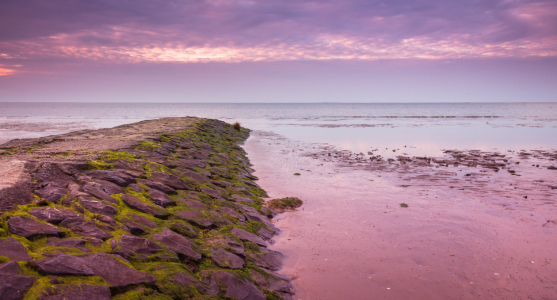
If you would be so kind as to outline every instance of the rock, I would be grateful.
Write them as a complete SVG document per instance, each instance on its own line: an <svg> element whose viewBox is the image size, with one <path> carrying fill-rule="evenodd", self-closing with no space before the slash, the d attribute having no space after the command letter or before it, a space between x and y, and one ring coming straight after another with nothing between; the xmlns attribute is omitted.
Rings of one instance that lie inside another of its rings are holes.
<svg viewBox="0 0 557 300"><path fill-rule="evenodd" d="M238 238L243 241L247 241L252 242L260 246L266 247L266 244L264 240L257 236L242 229L235 227L234 227L231 231L230 233Z"/></svg>
<svg viewBox="0 0 557 300"><path fill-rule="evenodd" d="M144 179L139 179L138 181L143 184L151 188L162 192L169 195L173 195L177 193L176 190L160 182Z"/></svg>
<svg viewBox="0 0 557 300"><path fill-rule="evenodd" d="M209 153L208 151L200 150L194 150L192 151L188 151L187 154L197 160L205 160L209 158Z"/></svg>
<svg viewBox="0 0 557 300"><path fill-rule="evenodd" d="M223 248L218 247L216 248L211 248L211 258L219 267L224 268L238 269L243 268L244 264L245 263L243 259L236 255L223 249Z"/></svg>
<svg viewBox="0 0 557 300"><path fill-rule="evenodd" d="M197 172L192 171L187 169L181 169L180 172L180 174L193 179L197 181L204 182L209 182L209 179L205 176L202 175Z"/></svg>
<svg viewBox="0 0 557 300"><path fill-rule="evenodd" d="M201 188L201 192L202 191L207 194L214 198L221 200L225 200L221 194L217 191L213 189L205 188Z"/></svg>
<svg viewBox="0 0 557 300"><path fill-rule="evenodd" d="M281 253L276 251L260 248L261 253L247 253L247 260L254 262L256 266L264 268L275 271L280 269L282 265L282 260L284 259L284 255Z"/></svg>
<svg viewBox="0 0 557 300"><path fill-rule="evenodd" d="M257 233L259 236L267 240L269 240L273 237L274 233L262 227Z"/></svg>
<svg viewBox="0 0 557 300"><path fill-rule="evenodd" d="M179 234L192 238L196 238L198 235L197 231L190 225L188 224L179 223L175 223L171 225L171 229Z"/></svg>
<svg viewBox="0 0 557 300"><path fill-rule="evenodd" d="M128 219L124 219L120 222L122 222L126 228L125 229L132 234L137 236L142 235L145 233L145 228L139 224Z"/></svg>
<svg viewBox="0 0 557 300"><path fill-rule="evenodd" d="M176 205L176 202L164 193L158 190L153 189L149 189L147 190L151 198L153 203L155 203L155 204L163 207L172 206Z"/></svg>
<svg viewBox="0 0 557 300"><path fill-rule="evenodd" d="M125 187L132 183L136 183L135 178L124 172L119 171L105 170L93 170L85 173L90 176L96 180L103 180L111 182L116 184L122 187Z"/></svg>
<svg viewBox="0 0 557 300"><path fill-rule="evenodd" d="M94 212L108 216L112 217L117 213L117 209L113 206L94 199L93 198L85 197L80 197L80 201L83 207L88 210Z"/></svg>
<svg viewBox="0 0 557 300"><path fill-rule="evenodd" d="M191 185L185 182L179 177L175 175L171 175L163 172L154 172L153 174L152 172L150 179L154 181L158 181L174 189L181 190L192 190L195 188Z"/></svg>
<svg viewBox="0 0 557 300"><path fill-rule="evenodd" d="M204 204L200 202L192 200L188 200L179 198L175 200L182 202L185 204L194 209L205 210L207 209L207 206Z"/></svg>
<svg viewBox="0 0 557 300"><path fill-rule="evenodd" d="M58 187L65 188L69 182L73 181L73 177L69 176L64 172L55 164L48 163L44 163L34 175L35 179L41 186L52 185Z"/></svg>
<svg viewBox="0 0 557 300"><path fill-rule="evenodd" d="M9 237L6 239L0 239L0 255L8 258L13 261L30 261L33 257L29 255L26 249L20 242L13 238Z"/></svg>
<svg viewBox="0 0 557 300"><path fill-rule="evenodd" d="M156 228L158 227L157 223L154 222L143 216L135 214L129 214L129 216L131 216L134 221L146 227L151 228Z"/></svg>
<svg viewBox="0 0 557 300"><path fill-rule="evenodd" d="M231 208L225 207L223 207L219 210L230 215L234 217L238 218L239 221L244 222L246 219L244 215L239 213L233 209Z"/></svg>
<svg viewBox="0 0 557 300"><path fill-rule="evenodd" d="M77 273L81 273L103 277L111 286L118 288L142 283L153 284L155 279L152 275L142 272L136 270L128 267L117 259L116 256L104 253L95 253L80 256L66 255L62 255L33 262L40 270L46 273L55 275L59 273L70 274ZM56 265L57 262L63 265Z"/></svg>
<svg viewBox="0 0 557 300"><path fill-rule="evenodd" d="M551 170L557 170L557 167L553 166L549 166L548 169Z"/></svg>
<svg viewBox="0 0 557 300"><path fill-rule="evenodd" d="M117 200L105 192L100 186L96 186L91 184L87 184L83 186L83 191L87 192L89 194L94 196L98 198L109 202L118 205L119 203Z"/></svg>
<svg viewBox="0 0 557 300"><path fill-rule="evenodd" d="M293 285L289 281L289 279L282 276L274 273L268 272L262 269L250 269L249 271L251 276L258 285L272 291L294 295L294 289Z"/></svg>
<svg viewBox="0 0 557 300"><path fill-rule="evenodd" d="M37 300L106 300L110 300L112 296L110 290L108 286L98 285L64 285L58 284L60 285L54 285L50 287L45 288Z"/></svg>
<svg viewBox="0 0 557 300"><path fill-rule="evenodd" d="M211 220L207 219L205 215L198 211L178 211L180 212L175 212L175 216L192 223L197 226L204 228L209 228L213 226L214 226L214 224Z"/></svg>
<svg viewBox="0 0 557 300"><path fill-rule="evenodd" d="M127 259L133 258L142 260L146 259L151 255L161 250L163 248L151 240L123 234L118 243L118 248L114 250L114 253L118 254Z"/></svg>
<svg viewBox="0 0 557 300"><path fill-rule="evenodd" d="M247 220L264 223L266 225L270 228L272 228L274 227L273 223L269 220L269 218L259 213L246 212L245 214L244 214Z"/></svg>
<svg viewBox="0 0 557 300"><path fill-rule="evenodd" d="M60 225L71 229L74 233L86 236L88 236L104 240L112 237L112 235L105 232L97 227L96 223L92 221L87 222L86 223L82 217L71 217L66 219L60 223Z"/></svg>
<svg viewBox="0 0 557 300"><path fill-rule="evenodd" d="M51 184L47 184L46 186L41 189L33 191L37 194L37 195L51 203L57 202L58 200L66 195L67 195L68 191L67 189L55 186Z"/></svg>
<svg viewBox="0 0 557 300"><path fill-rule="evenodd" d="M72 210L68 209L46 208L35 208L28 213L38 219L54 224L58 224L68 217L75 217L79 215Z"/></svg>
<svg viewBox="0 0 557 300"><path fill-rule="evenodd" d="M89 267L87 263L83 258L77 256L64 254L62 255L34 261L29 262L31 265L38 268L42 272L49 275L72 275L81 276L94 275L93 270Z"/></svg>
<svg viewBox="0 0 557 300"><path fill-rule="evenodd" d="M278 213L271 209L266 207L262 207L261 210L262 213L268 217L271 218L277 215L278 215Z"/></svg>
<svg viewBox="0 0 557 300"><path fill-rule="evenodd" d="M125 190L121 187L111 182L99 179L95 181L103 188L103 189L106 193L111 194L125 194Z"/></svg>
<svg viewBox="0 0 557 300"><path fill-rule="evenodd" d="M231 197L233 201L238 202L242 201L251 204L256 202L250 198L240 196L235 194L236 195L232 195Z"/></svg>
<svg viewBox="0 0 557 300"><path fill-rule="evenodd" d="M84 245L86 241L82 239L76 238L61 239L55 238L49 238L47 241L47 246L54 246L63 247L76 248L83 251L87 252L91 251L90 249L84 246Z"/></svg>
<svg viewBox="0 0 557 300"><path fill-rule="evenodd" d="M0 265L0 274L5 274L18 275L22 274L22 271L17 262L13 261L5 263L1 264Z"/></svg>
<svg viewBox="0 0 557 300"><path fill-rule="evenodd" d="M200 283L195 277L187 273L183 272L179 272L169 276L164 280L171 282L173 285L178 286L183 290L188 290L188 286L193 286L203 293L207 293L207 288ZM170 294L174 291L170 290L166 291L166 284L161 282L161 284L156 284L158 288L166 294Z"/></svg>
<svg viewBox="0 0 557 300"><path fill-rule="evenodd" d="M103 215L95 215L95 219L104 223L106 223L110 225L115 226L117 225L114 218L109 216ZM108 230L110 231L114 230L112 229Z"/></svg>
<svg viewBox="0 0 557 300"><path fill-rule="evenodd" d="M189 159L185 159L180 162L180 166L185 168L193 170L196 168L205 168L206 165L208 165L208 161L196 160Z"/></svg>
<svg viewBox="0 0 557 300"><path fill-rule="evenodd" d="M143 166L139 164L135 164L124 160L119 160L112 162L112 164L115 169L122 169L131 170L143 173L145 171ZM137 163L142 162L140 161L136 161Z"/></svg>
<svg viewBox="0 0 557 300"><path fill-rule="evenodd" d="M265 300L266 298L264 293L260 290L251 282L242 280L230 273L222 271L217 271L210 273L203 272L202 276L205 283L213 289L207 292L209 295L216 295L219 291L228 297L239 300Z"/></svg>
<svg viewBox="0 0 557 300"><path fill-rule="evenodd" d="M129 187L134 191L140 193L143 191L143 188L137 184L130 184Z"/></svg>
<svg viewBox="0 0 557 300"><path fill-rule="evenodd" d="M5 300L18 300L23 299L28 290L32 287L36 280L36 278L25 276L16 275L8 274L0 274L0 299Z"/></svg>
<svg viewBox="0 0 557 300"><path fill-rule="evenodd" d="M169 249L176 253L182 261L189 258L196 260L200 260L202 256L191 248L196 245L184 237L174 232L167 228L163 228L163 232L152 235L152 238L160 242L169 247Z"/></svg>
<svg viewBox="0 0 557 300"><path fill-rule="evenodd" d="M124 194L121 199L129 206L137 210L154 216L158 218L164 219L164 218L168 217L169 213L162 208L154 205L147 204L138 198L127 194Z"/></svg>
<svg viewBox="0 0 557 300"><path fill-rule="evenodd" d="M64 232L55 226L48 224L44 224L37 221L28 217L22 216L17 216L15 217L11 217L8 221L9 231L13 234L19 235L29 239L38 236L42 235L47 236L60 236L64 235Z"/></svg>
<svg viewBox="0 0 557 300"><path fill-rule="evenodd" d="M232 188L232 184L226 181L213 181L213 184L222 188Z"/></svg>

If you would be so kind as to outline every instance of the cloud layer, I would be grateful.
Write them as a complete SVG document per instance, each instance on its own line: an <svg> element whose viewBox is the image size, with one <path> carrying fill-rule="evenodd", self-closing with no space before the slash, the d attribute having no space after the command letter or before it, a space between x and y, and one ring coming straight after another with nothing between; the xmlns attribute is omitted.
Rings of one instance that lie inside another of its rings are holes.
<svg viewBox="0 0 557 300"><path fill-rule="evenodd" d="M391 0L387 1L365 0L329 0L317 1L295 0L193 0L186 1L108 0L85 1L81 0L4 0L0 5L0 76L14 73L17 68L11 66L31 61L52 60L75 64L103 63L180 62L184 63L217 61L228 62L257 61L323 60L450 59L493 57L517 58L557 56L557 2L552 0L413 0Z"/></svg>

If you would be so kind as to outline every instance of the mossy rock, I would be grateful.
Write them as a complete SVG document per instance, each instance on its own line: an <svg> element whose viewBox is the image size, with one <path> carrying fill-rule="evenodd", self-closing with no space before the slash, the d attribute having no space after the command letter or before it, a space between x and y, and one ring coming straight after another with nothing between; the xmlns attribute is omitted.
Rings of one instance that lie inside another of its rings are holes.
<svg viewBox="0 0 557 300"><path fill-rule="evenodd" d="M273 199L266 202L267 206L272 209L279 212L283 212L287 210L292 210L299 207L303 204L303 201L296 197L285 197L287 198Z"/></svg>

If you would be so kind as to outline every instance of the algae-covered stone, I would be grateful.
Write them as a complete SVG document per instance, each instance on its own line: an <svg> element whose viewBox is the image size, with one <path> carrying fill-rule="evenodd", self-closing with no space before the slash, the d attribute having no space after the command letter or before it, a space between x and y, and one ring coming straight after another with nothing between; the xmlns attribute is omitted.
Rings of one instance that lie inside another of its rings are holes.
<svg viewBox="0 0 557 300"><path fill-rule="evenodd" d="M219 292L228 297L239 300L265 300L266 298L264 293L260 290L251 282L245 279L242 279L230 273L222 271L217 271L209 273L203 272L202 276L204 283L210 286L213 289L207 293L215 295Z"/></svg>
<svg viewBox="0 0 557 300"><path fill-rule="evenodd" d="M151 198L153 203L159 206L163 207L172 206L176 205L176 202L164 193L158 190L154 189L147 189L148 192Z"/></svg>
<svg viewBox="0 0 557 300"><path fill-rule="evenodd" d="M184 236L192 238L197 238L198 234L197 230L192 226L188 224L182 223L173 223L170 228L174 231Z"/></svg>
<svg viewBox="0 0 557 300"><path fill-rule="evenodd" d="M61 236L65 233L57 227L49 224L44 224L37 221L28 217L22 216L15 216L17 217L12 217L8 220L8 224L10 232L17 235L22 236L29 239L40 235L49 236Z"/></svg>
<svg viewBox="0 0 557 300"><path fill-rule="evenodd" d="M111 294L110 290L108 286L98 285L86 285L83 284L79 285L54 285L45 289L41 294L37 300L102 300L107 300L111 299Z"/></svg>
<svg viewBox="0 0 557 300"><path fill-rule="evenodd" d="M63 247L74 248L87 252L91 251L91 250L84 246L86 242L84 239L74 238L58 239L60 238L49 238L47 241L47 246L52 246Z"/></svg>
<svg viewBox="0 0 557 300"><path fill-rule="evenodd" d="M210 253L211 251L211 259L220 267L225 268L238 269L243 268L244 264L245 263L243 259L236 255L219 247L215 248L211 248Z"/></svg>
<svg viewBox="0 0 557 300"><path fill-rule="evenodd" d="M118 248L114 250L114 253L118 254L127 259L133 258L138 259L146 259L150 256L162 250L162 247L157 244L151 240L123 234L118 242Z"/></svg>
<svg viewBox="0 0 557 300"><path fill-rule="evenodd" d="M32 287L36 280L36 278L25 276L16 275L8 274L0 274L0 299L5 300L18 300L22 299L27 291Z"/></svg>
<svg viewBox="0 0 557 300"><path fill-rule="evenodd" d="M211 227L215 224L210 220L202 213L198 211L178 211L180 212L175 212L175 216L179 218L190 222L197 226L204 228L209 228Z"/></svg>
<svg viewBox="0 0 557 300"><path fill-rule="evenodd" d="M257 284L269 290L277 292L290 294L293 295L294 293L294 286L290 283L290 279L286 276L270 272L263 269L252 268L249 271L252 278Z"/></svg>
<svg viewBox="0 0 557 300"><path fill-rule="evenodd" d="M125 194L127 195L122 195L122 200L128 205L133 208L137 210L154 216L158 218L166 218L169 214L167 211L160 207L158 207L154 205L150 205L146 203L138 198L134 196Z"/></svg>
<svg viewBox="0 0 557 300"><path fill-rule="evenodd" d="M72 210L68 209L48 208L36 208L29 211L29 214L37 218L50 223L54 224L58 224L64 220L69 217L75 217L79 215Z"/></svg>
<svg viewBox="0 0 557 300"><path fill-rule="evenodd" d="M153 173L152 173L150 178L151 180L160 182L174 189L181 190L193 190L194 188L193 186L185 182L179 177L175 175L171 175L163 172L155 172Z"/></svg>
<svg viewBox="0 0 557 300"><path fill-rule="evenodd" d="M260 252L256 253L250 252L247 253L247 257L248 261L254 262L256 266L264 268L275 271L279 270L282 265L282 262L285 256L280 252L262 248L260 248Z"/></svg>
<svg viewBox="0 0 557 300"><path fill-rule="evenodd" d="M257 236L242 229L235 227L231 230L231 232L230 233L238 238L243 241L247 241L252 242L260 246L266 247L266 243L264 240Z"/></svg>
<svg viewBox="0 0 557 300"><path fill-rule="evenodd" d="M28 254L28 253L24 246L20 242L13 238L9 237L6 239L0 239L0 255L8 258L13 261L27 261L32 259L32 256Z"/></svg>
<svg viewBox="0 0 557 300"><path fill-rule="evenodd" d="M167 246L174 252L183 260L189 258L196 260L201 259L201 255L192 249L195 244L191 242L186 238L178 234L167 228L163 228L163 233L158 233L153 235L152 238L158 241Z"/></svg>
<svg viewBox="0 0 557 300"><path fill-rule="evenodd" d="M162 192L169 195L173 195L177 193L176 190L160 182L155 181L146 179L139 179L138 181L142 184L143 184L151 188Z"/></svg>

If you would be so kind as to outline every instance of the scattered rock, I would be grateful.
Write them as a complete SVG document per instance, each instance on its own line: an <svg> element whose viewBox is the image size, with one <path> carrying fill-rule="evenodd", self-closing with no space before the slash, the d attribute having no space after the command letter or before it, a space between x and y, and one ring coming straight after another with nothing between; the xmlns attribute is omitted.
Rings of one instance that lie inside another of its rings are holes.
<svg viewBox="0 0 557 300"><path fill-rule="evenodd" d="M9 237L6 239L0 239L0 255L8 258L13 261L27 261L32 259L32 256L28 254L28 253L24 246L20 242L13 238Z"/></svg>
<svg viewBox="0 0 557 300"><path fill-rule="evenodd" d="M30 239L34 237L42 235L47 236L60 236L64 235L64 232L55 226L48 224L44 224L37 221L28 217L22 216L18 216L14 217L10 217L8 221L9 231L14 234Z"/></svg>

